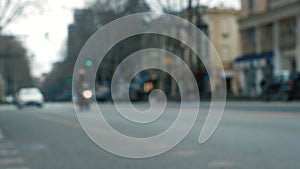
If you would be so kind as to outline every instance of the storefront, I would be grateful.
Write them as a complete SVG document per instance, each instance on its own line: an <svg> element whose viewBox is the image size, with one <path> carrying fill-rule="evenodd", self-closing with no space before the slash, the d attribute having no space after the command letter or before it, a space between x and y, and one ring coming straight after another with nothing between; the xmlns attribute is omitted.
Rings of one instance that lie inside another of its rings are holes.
<svg viewBox="0 0 300 169"><path fill-rule="evenodd" d="M251 96L255 97L260 95L262 90L261 87L262 83L269 81L273 74L273 52L265 52L267 53L256 54L243 56L239 58L237 58L234 62L235 76L233 82L234 89L234 93L237 95Z"/></svg>

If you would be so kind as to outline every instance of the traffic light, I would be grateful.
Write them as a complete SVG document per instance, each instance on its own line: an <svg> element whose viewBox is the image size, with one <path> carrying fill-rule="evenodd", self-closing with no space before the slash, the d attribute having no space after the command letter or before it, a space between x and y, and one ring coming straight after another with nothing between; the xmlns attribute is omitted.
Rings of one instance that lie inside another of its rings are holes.
<svg viewBox="0 0 300 169"><path fill-rule="evenodd" d="M50 35L47 31L44 35L45 39L48 41L50 41Z"/></svg>
<svg viewBox="0 0 300 169"><path fill-rule="evenodd" d="M87 59L85 63L87 67L91 67L93 64L93 62L92 61L88 59L88 61Z"/></svg>

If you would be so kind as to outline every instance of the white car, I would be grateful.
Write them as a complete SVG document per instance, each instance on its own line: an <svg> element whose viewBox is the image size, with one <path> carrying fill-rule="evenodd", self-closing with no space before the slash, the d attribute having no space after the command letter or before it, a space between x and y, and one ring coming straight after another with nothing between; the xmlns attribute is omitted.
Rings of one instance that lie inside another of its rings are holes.
<svg viewBox="0 0 300 169"><path fill-rule="evenodd" d="M21 109L25 106L36 106L40 108L42 107L44 102L44 98L41 92L38 88L22 88L16 95L16 103L17 107Z"/></svg>

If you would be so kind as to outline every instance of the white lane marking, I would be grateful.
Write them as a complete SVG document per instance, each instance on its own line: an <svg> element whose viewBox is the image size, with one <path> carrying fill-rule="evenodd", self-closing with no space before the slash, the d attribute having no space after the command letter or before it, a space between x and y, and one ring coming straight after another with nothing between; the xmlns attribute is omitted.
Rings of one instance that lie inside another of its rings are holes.
<svg viewBox="0 0 300 169"><path fill-rule="evenodd" d="M5 158L1 158L0 161L0 166L3 165L9 165L13 164L13 165L17 164L21 164L24 163L24 159L19 157L14 157L10 158L12 157L9 157Z"/></svg>
<svg viewBox="0 0 300 169"><path fill-rule="evenodd" d="M7 140L4 140L4 138L2 133L0 130L0 168L3 169L30 169L30 168L23 166L24 162L24 159L20 157L19 156L18 158L19 154L18 150L15 149L15 145L11 142ZM9 167L10 166L12 167Z"/></svg>
<svg viewBox="0 0 300 169"><path fill-rule="evenodd" d="M9 142L3 142L1 143L0 141L0 149L6 149L15 148L15 145L13 143Z"/></svg>
<svg viewBox="0 0 300 169"><path fill-rule="evenodd" d="M4 168L7 169L31 169L27 167L15 167L13 168Z"/></svg>
<svg viewBox="0 0 300 169"><path fill-rule="evenodd" d="M188 150L186 151L179 151L174 154L175 156L180 157L192 157L197 155L197 151L193 150Z"/></svg>
<svg viewBox="0 0 300 169"><path fill-rule="evenodd" d="M18 151L16 150L0 150L0 157L3 156L14 156L18 155Z"/></svg>
<svg viewBox="0 0 300 169"><path fill-rule="evenodd" d="M211 169L219 169L232 168L237 165L235 163L231 161L227 161L223 160L224 161L213 161L208 164L208 168Z"/></svg>

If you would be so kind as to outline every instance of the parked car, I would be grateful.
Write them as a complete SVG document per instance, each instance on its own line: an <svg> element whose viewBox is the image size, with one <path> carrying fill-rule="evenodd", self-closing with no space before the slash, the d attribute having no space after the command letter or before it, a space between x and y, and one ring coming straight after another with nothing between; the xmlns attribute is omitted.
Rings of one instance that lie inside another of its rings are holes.
<svg viewBox="0 0 300 169"><path fill-rule="evenodd" d="M282 100L286 101L297 98L300 98L300 74L296 72L285 71L281 71L276 73L270 82L265 82L265 84L261 87L263 88L262 97L265 100Z"/></svg>
<svg viewBox="0 0 300 169"><path fill-rule="evenodd" d="M44 98L41 92L38 88L23 88L19 90L19 91L16 95L15 101L18 108L21 109L26 106L36 106L40 108L43 106L44 102Z"/></svg>
<svg viewBox="0 0 300 169"><path fill-rule="evenodd" d="M10 95L5 97L4 96L3 101L6 103L12 104L14 101L14 99L12 95Z"/></svg>

